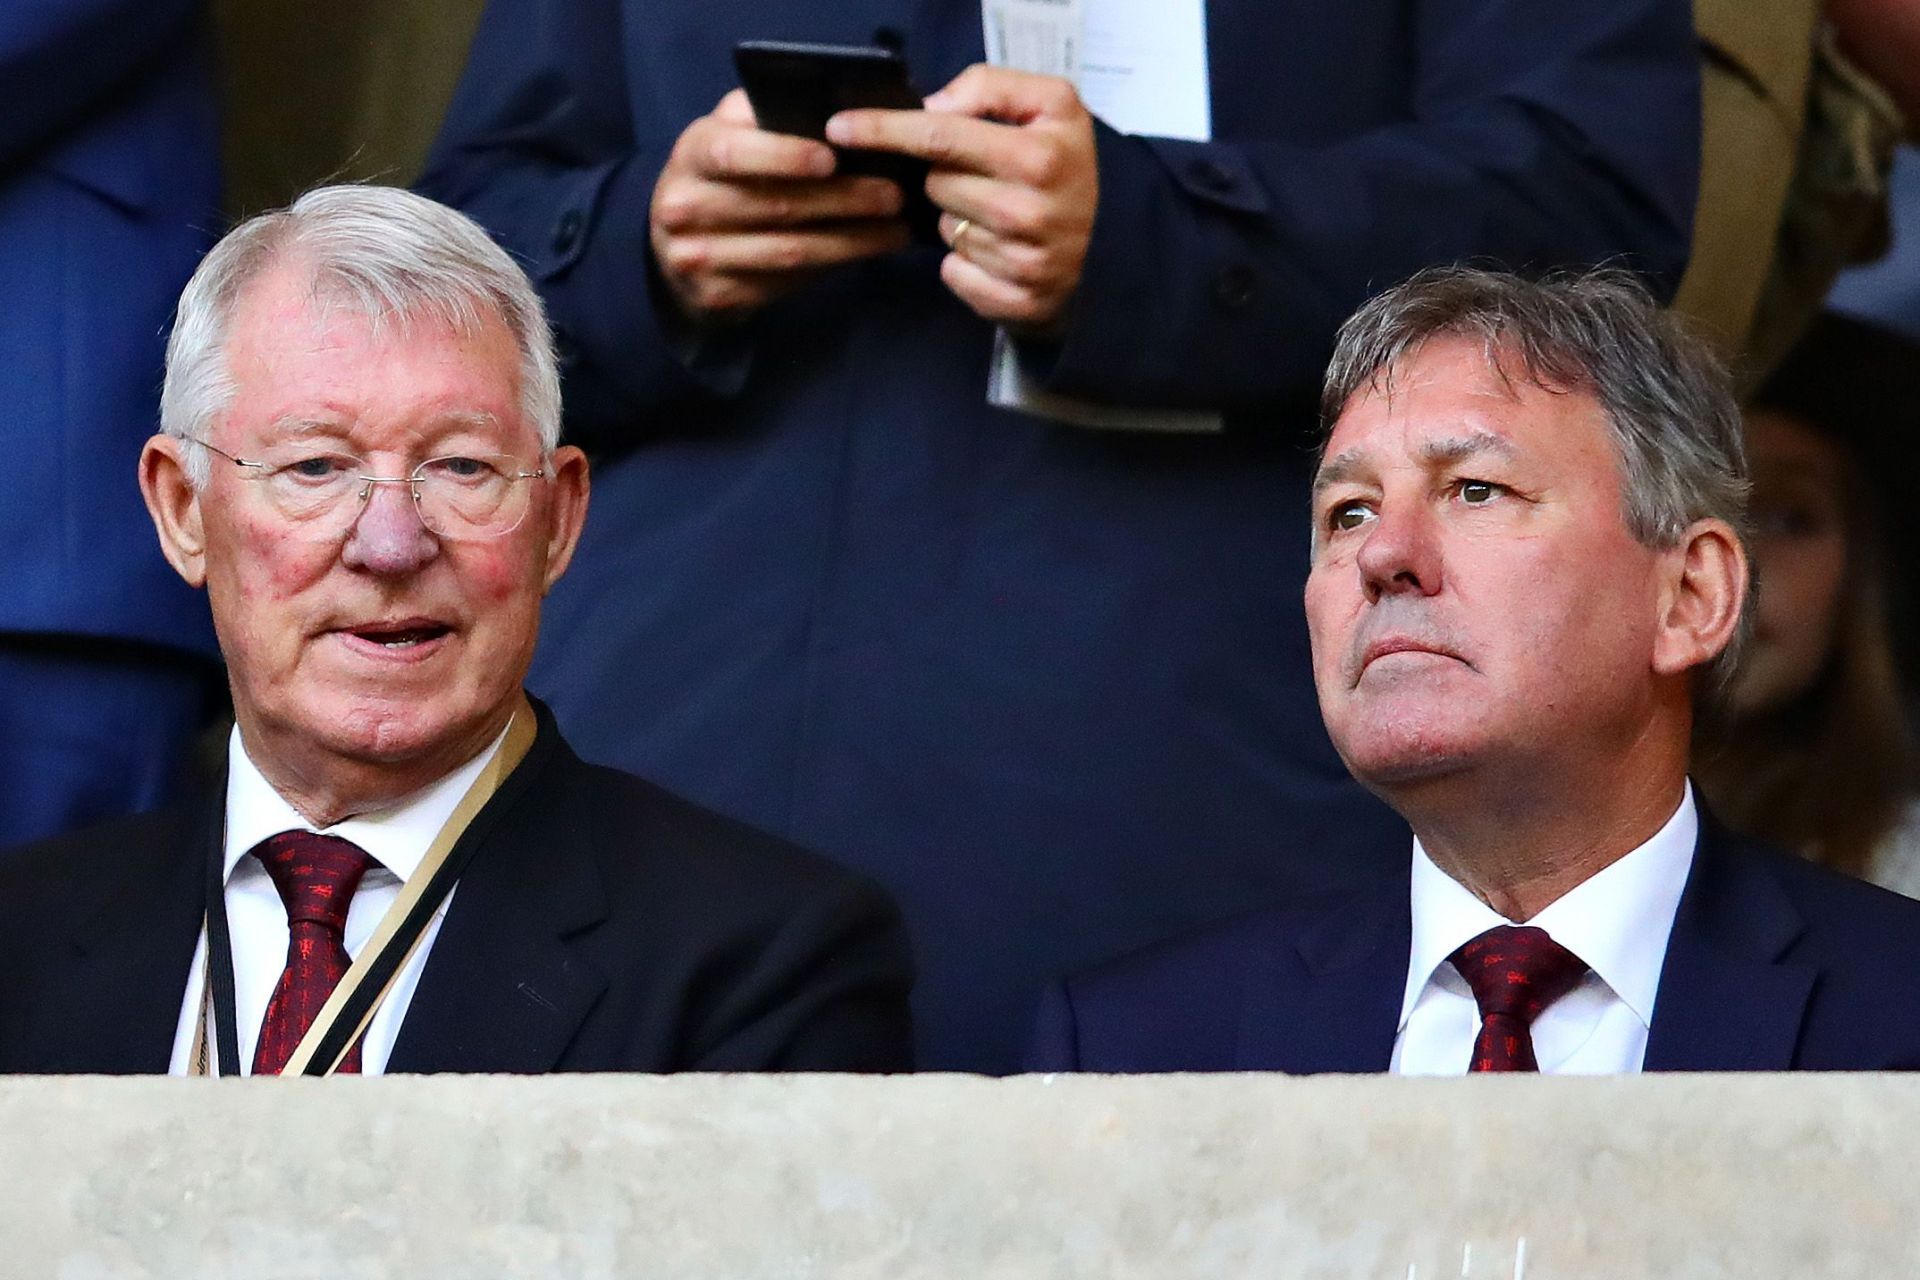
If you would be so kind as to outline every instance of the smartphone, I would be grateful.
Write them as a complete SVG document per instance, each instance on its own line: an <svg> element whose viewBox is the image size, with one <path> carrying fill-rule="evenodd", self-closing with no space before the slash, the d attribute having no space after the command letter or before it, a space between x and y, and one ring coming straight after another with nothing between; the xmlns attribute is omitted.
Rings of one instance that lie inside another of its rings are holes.
<svg viewBox="0 0 1920 1280"><path fill-rule="evenodd" d="M916 110L922 107L922 96L914 89L905 60L896 52L883 48L772 41L744 41L734 46L734 65L761 129L824 141L826 121L838 111L861 108ZM937 242L938 210L924 194L928 163L914 158L885 152L837 148L839 173L885 177L900 186L905 196L903 213L917 240Z"/></svg>

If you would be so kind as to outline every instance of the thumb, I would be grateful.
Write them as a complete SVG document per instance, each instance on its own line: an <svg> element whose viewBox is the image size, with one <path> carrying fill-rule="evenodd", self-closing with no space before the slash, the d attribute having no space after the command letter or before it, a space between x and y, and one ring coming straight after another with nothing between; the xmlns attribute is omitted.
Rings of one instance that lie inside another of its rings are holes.
<svg viewBox="0 0 1920 1280"><path fill-rule="evenodd" d="M727 93L719 102L712 114L715 119L751 127L757 126L756 116L743 89L735 88Z"/></svg>

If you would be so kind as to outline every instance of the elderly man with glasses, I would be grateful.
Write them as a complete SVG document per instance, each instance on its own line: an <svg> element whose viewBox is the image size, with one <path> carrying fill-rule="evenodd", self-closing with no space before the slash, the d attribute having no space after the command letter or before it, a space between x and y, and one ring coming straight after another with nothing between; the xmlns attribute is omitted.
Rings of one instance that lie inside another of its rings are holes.
<svg viewBox="0 0 1920 1280"><path fill-rule="evenodd" d="M169 348L161 426L141 458L140 483L169 562L189 584L206 589L228 671L236 718L222 781L201 805L76 834L25 852L0 873L0 1070L249 1074L408 1071L895 1069L907 1066L909 957L893 906L867 882L627 775L581 763L522 687L545 593L566 569L588 508L587 459L558 440L561 394L545 318L523 272L467 218L419 197L386 188L325 188L237 228L208 256L183 295Z"/></svg>

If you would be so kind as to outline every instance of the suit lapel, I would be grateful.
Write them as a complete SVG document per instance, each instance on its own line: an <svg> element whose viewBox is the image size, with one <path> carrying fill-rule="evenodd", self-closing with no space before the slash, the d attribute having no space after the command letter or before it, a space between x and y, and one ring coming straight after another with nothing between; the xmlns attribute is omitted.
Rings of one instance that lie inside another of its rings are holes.
<svg viewBox="0 0 1920 1280"><path fill-rule="evenodd" d="M1294 1074L1383 1072L1389 1069L1406 979L1411 930L1407 888L1404 877L1350 899L1333 912L1320 914L1291 944L1281 939L1257 957L1248 979L1236 1064L1239 1070L1277 1070Z"/></svg>
<svg viewBox="0 0 1920 1280"><path fill-rule="evenodd" d="M1786 1070L1792 1067L1806 1008L1818 974L1814 966L1782 960L1805 927L1801 916L1762 860L1744 856L1732 838L1703 813L1695 861L1677 912L1661 976L1644 1065L1646 1071Z"/></svg>
<svg viewBox="0 0 1920 1280"><path fill-rule="evenodd" d="M113 868L97 875L103 892L96 909L79 917L74 931L72 963L52 974L42 1006L57 1012L36 1030L35 1058L53 1069L107 1073L165 1073L169 1066L185 990L204 915L203 873L221 838L225 789L223 780L201 804L155 818L129 833L140 845L106 851Z"/></svg>
<svg viewBox="0 0 1920 1280"><path fill-rule="evenodd" d="M586 829L565 809L565 775L580 767L558 737L550 712L536 703L540 731L532 750L469 827L461 842L478 841L472 860L460 879L403 1022L387 1067L392 1072L538 1073L553 1069L607 983L581 952L580 937L607 916L605 896Z"/></svg>

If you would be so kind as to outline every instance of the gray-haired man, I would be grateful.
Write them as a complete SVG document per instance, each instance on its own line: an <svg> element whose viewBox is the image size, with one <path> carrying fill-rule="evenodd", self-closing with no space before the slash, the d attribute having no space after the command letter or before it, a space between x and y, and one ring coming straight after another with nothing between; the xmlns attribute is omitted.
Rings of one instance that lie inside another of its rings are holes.
<svg viewBox="0 0 1920 1280"><path fill-rule="evenodd" d="M1372 301L1344 326L1324 397L1330 429L1313 490L1314 553L1305 596L1319 700L1331 736L1352 773L1407 818L1414 832L1410 869L1384 884L1245 918L1068 982L1046 1005L1033 1064L1047 1069L1609 1073L1654 1070L1882 1069L1920 1066L1920 1001L1907 985L1920 969L1920 906L1723 832L1696 807L1685 773L1694 714L1733 658L1750 578L1741 539L1746 484L1737 413L1714 361L1631 282L1605 275L1532 283L1488 272L1432 271Z"/></svg>
<svg viewBox="0 0 1920 1280"><path fill-rule="evenodd" d="M466 217L402 190L327 188L237 228L208 256L183 295L169 351L162 429L143 454L139 479L168 560L187 582L208 592L237 716L223 781L202 806L74 835L21 854L0 883L0 1071L213 1072L890 1069L906 1066L908 958L895 911L875 887L626 775L580 763L522 688L544 594L565 569L588 509L587 461L558 442L559 387L542 307L519 268Z"/></svg>

